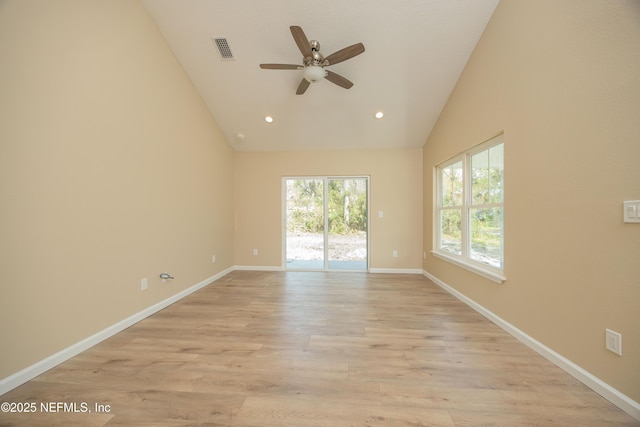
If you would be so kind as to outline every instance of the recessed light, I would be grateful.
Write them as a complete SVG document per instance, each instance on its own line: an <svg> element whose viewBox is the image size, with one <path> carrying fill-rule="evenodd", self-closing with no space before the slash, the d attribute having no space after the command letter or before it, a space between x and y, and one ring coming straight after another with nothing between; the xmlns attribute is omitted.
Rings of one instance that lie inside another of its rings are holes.
<svg viewBox="0 0 640 427"><path fill-rule="evenodd" d="M384 115L384 113L380 111L376 113L375 116L378 119L382 118Z"/></svg>
<svg viewBox="0 0 640 427"><path fill-rule="evenodd" d="M273 121L274 120L272 116L267 116L263 119L268 123L272 123Z"/></svg>

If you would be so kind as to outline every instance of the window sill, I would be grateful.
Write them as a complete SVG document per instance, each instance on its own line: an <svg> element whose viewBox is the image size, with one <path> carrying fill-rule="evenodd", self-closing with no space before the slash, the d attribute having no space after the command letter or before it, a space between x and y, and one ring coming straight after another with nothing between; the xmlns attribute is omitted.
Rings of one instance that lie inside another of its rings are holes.
<svg viewBox="0 0 640 427"><path fill-rule="evenodd" d="M487 268L482 267L473 263L468 262L464 260L453 257L443 253L434 251L432 249L431 253L435 256L445 261L449 262L479 275L492 281L496 283L501 284L506 281L506 277Z"/></svg>

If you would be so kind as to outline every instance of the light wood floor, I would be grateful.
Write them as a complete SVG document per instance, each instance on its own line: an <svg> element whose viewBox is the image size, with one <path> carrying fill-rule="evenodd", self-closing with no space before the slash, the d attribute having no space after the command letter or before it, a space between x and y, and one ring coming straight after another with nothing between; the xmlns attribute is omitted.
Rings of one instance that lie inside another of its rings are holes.
<svg viewBox="0 0 640 427"><path fill-rule="evenodd" d="M92 413L62 413L0 414L0 425L169 426L199 425L218 426L464 426L639 426L638 422L421 276L356 273L256 272L236 271L1 397L1 402L58 402L85 403ZM110 412L96 413L94 404L109 405Z"/></svg>

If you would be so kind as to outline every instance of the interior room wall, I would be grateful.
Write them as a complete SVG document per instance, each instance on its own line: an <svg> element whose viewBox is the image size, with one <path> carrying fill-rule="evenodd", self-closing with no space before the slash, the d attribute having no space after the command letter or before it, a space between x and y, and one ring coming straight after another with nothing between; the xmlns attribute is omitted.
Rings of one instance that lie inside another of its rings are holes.
<svg viewBox="0 0 640 427"><path fill-rule="evenodd" d="M422 149L390 149L386 150L343 150L280 152L235 152L235 263L239 266L282 267L282 178L286 176L370 176L370 268L387 269L421 269L422 253ZM258 256L253 256L253 249L258 249ZM398 251L397 258L392 256L394 250ZM378 211L383 211L383 217L379 218Z"/></svg>
<svg viewBox="0 0 640 427"><path fill-rule="evenodd" d="M640 294L639 270L640 224L623 224L623 200L640 200L640 24L640 2L629 0L584 2L580 0L501 0L424 148L424 248L430 251L433 240L433 166L503 130L505 142L505 284L499 285L430 255L424 262L425 270L635 401L640 401ZM622 333L623 353L621 357L605 349L605 328Z"/></svg>
<svg viewBox="0 0 640 427"><path fill-rule="evenodd" d="M140 2L125 0L91 1L77 0L43 1L15 0L0 3L0 276L0 380L232 266L233 228L232 151L177 60ZM176 279L162 285L158 274L167 271ZM142 278L148 278L148 290L141 292Z"/></svg>

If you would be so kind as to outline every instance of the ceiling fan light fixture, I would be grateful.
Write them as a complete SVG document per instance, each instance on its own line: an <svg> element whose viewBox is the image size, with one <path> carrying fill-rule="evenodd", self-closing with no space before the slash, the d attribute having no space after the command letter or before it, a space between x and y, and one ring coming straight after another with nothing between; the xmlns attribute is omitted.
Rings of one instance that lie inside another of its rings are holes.
<svg viewBox="0 0 640 427"><path fill-rule="evenodd" d="M304 78L311 83L314 83L324 79L327 74L323 67L316 65L309 65L304 68L303 73Z"/></svg>

